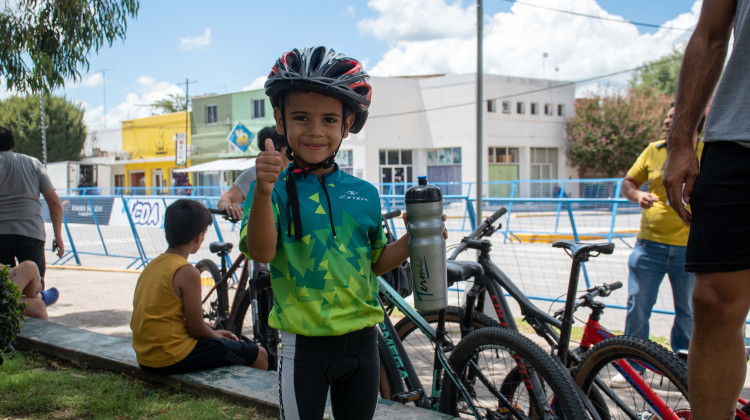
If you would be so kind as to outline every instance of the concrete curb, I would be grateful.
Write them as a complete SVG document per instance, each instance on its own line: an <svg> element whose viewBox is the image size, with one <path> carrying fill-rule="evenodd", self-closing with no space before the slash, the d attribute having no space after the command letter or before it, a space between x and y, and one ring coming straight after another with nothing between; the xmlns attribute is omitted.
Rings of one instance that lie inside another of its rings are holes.
<svg viewBox="0 0 750 420"><path fill-rule="evenodd" d="M278 414L278 375L272 371L261 371L244 366L233 366L186 374L166 376L151 374L140 369L137 363L130 339L106 335L27 317L23 322L21 332L17 337L17 348L22 349L34 350L59 357L84 366L121 373L148 381L166 384L179 384L183 390L202 395L209 394L222 396L230 400L254 405L266 414L272 416ZM421 420L448 419L453 417L431 411L380 399L378 403L375 419L382 420ZM326 415L332 417L330 402L326 409Z"/></svg>

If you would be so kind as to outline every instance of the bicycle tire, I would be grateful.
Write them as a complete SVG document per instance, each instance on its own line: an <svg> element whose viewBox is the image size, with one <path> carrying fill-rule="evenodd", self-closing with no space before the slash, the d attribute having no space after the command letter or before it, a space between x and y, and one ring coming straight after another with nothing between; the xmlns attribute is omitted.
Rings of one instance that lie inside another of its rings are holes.
<svg viewBox="0 0 750 420"><path fill-rule="evenodd" d="M230 331L238 337L242 337L243 335L244 323L245 317L251 303L251 297L248 289L240 292L241 294L234 305L229 321Z"/></svg>
<svg viewBox="0 0 750 420"><path fill-rule="evenodd" d="M577 383L587 395L598 388L606 403L606 407L592 400L602 419L621 419L630 409L639 418L656 418L650 415L667 418L666 414L661 413L642 396L641 391L628 381L622 384L623 388L611 388L612 379L619 371L615 363L619 361L629 361L631 365L647 366L647 371L642 376L646 383L679 418L689 418L690 414L687 386L687 366L671 352L662 346L644 338L633 336L617 336L606 339L595 346L583 357L575 376ZM618 407L616 400L606 391L614 391L626 408ZM595 379L601 379L597 385Z"/></svg>
<svg viewBox="0 0 750 420"><path fill-rule="evenodd" d="M222 276L220 270L214 262L208 259L202 259L195 266L201 274L203 317L207 323L215 329L225 329L227 326L227 320L229 312L228 294L228 290L226 282L222 282ZM208 279L213 279L213 283Z"/></svg>
<svg viewBox="0 0 750 420"><path fill-rule="evenodd" d="M395 326L396 333L401 340L405 350L425 390L430 390L432 386L434 363L434 347L432 343L416 325L408 318L402 318ZM464 309L460 307L450 306L446 308L445 321L446 335L449 340L453 339L453 342L457 342L461 339L460 328L461 322L464 318ZM495 326L500 325L486 314L474 311L473 316L472 329ZM438 321L438 310L424 310L418 312L428 323L435 327Z"/></svg>
<svg viewBox="0 0 750 420"><path fill-rule="evenodd" d="M382 333L378 332L377 337L377 343L380 362L380 394L382 398L389 400L393 400L394 396L405 392L405 386L398 368L383 338Z"/></svg>
<svg viewBox="0 0 750 420"><path fill-rule="evenodd" d="M441 398L441 411L450 415L473 419L472 406L484 418L534 418L580 420L588 419L584 406L577 394L576 385L569 373L561 364L540 347L518 332L498 327L490 327L476 330L465 337L456 347L450 357L450 362L458 376L458 380L466 387L471 400L471 407L462 397L457 386L448 374L444 374ZM500 384L507 374L520 363L524 363L524 369L529 373L528 377L538 381L541 400L519 401L515 400L504 402L497 396Z"/></svg>

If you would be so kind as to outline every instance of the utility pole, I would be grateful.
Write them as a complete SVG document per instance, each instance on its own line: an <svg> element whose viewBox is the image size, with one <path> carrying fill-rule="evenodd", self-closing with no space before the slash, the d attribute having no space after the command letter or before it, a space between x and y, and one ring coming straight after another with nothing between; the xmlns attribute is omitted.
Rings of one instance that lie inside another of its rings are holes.
<svg viewBox="0 0 750 420"><path fill-rule="evenodd" d="M185 108L186 106L185 114L186 112L185 129L185 139L186 143L188 142L189 124L189 85L192 83L198 83L198 81L189 81L189 78L186 78L184 83L186 95L186 101ZM183 83L178 83L178 85L182 85Z"/></svg>
<svg viewBox="0 0 750 420"><path fill-rule="evenodd" d="M483 21L483 13L482 0L477 0L477 72L476 111L477 115L476 128L477 133L476 146L477 161L476 190L476 225L480 224L482 220L482 203L483 159L483 127L482 123L483 113Z"/></svg>

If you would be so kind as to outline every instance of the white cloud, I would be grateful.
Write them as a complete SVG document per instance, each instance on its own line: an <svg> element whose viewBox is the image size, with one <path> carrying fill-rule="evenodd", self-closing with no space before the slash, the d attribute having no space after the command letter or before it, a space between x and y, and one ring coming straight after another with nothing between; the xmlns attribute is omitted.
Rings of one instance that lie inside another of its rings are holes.
<svg viewBox="0 0 750 420"><path fill-rule="evenodd" d="M190 51L195 49L200 50L204 50L210 46L212 42L211 32L211 28L207 28L202 36L186 37L180 39L179 48L185 51Z"/></svg>
<svg viewBox="0 0 750 420"><path fill-rule="evenodd" d="M263 88L266 80L267 80L267 76L260 76L253 80L250 85L245 86L240 90L245 91L251 90L262 89Z"/></svg>
<svg viewBox="0 0 750 420"><path fill-rule="evenodd" d="M151 116L153 111L150 105L157 100L165 98L170 94L184 95L184 90L175 84L163 81L158 81L148 76L142 76L137 79L134 91L127 94L125 102L107 108L106 115L106 128L118 130L123 120L141 118ZM91 129L103 129L105 125L105 115L103 106L94 107L87 103L81 103L85 111L84 118L85 124Z"/></svg>
<svg viewBox="0 0 750 420"><path fill-rule="evenodd" d="M636 67L647 61L656 59L687 43L691 32L661 29L653 33L640 34L636 25L619 23L560 13L515 3L508 12L485 16L484 29L484 68L487 73L526 77L568 80L579 80ZM474 5L446 4L444 0L372 0L367 4L381 15L375 19L360 21L358 25L361 30L391 43L391 47L369 71L374 76L412 75L438 73L472 73L476 71L476 34ZM575 0L562 3L557 0L537 0L536 4L565 9L579 13L617 19L622 17L609 14L594 0ZM692 28L697 21L700 11L701 0L696 0L690 12L682 14L662 25L680 28ZM629 73L604 81L616 84L623 84L632 77ZM543 52L549 53L543 61Z"/></svg>
<svg viewBox="0 0 750 420"><path fill-rule="evenodd" d="M347 8L347 13L352 16L355 16L356 14L356 10L354 6L352 5L348 5Z"/></svg>
<svg viewBox="0 0 750 420"><path fill-rule="evenodd" d="M93 88L97 88L102 86L104 82L104 78L102 72L97 72L91 74L72 84L68 87L67 85L65 89L75 89L81 87Z"/></svg>
<svg viewBox="0 0 750 420"><path fill-rule="evenodd" d="M391 42L401 41L402 42L421 41L456 37L461 38L467 38L475 35L475 5L463 8L459 2L452 4L446 4L445 0L370 0L367 5L372 9L380 13L379 18L360 20L357 25L359 30L364 34L371 34L376 37Z"/></svg>

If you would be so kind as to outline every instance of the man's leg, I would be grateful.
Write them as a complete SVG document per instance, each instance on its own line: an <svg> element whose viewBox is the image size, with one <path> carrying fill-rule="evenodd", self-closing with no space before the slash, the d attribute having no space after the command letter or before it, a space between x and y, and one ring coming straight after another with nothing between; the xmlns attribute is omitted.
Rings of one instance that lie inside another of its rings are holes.
<svg viewBox="0 0 750 420"><path fill-rule="evenodd" d="M685 247L679 246L670 246L670 257L668 268L668 275L671 285L675 313L675 317L671 331L670 344L673 351L684 350L688 350L693 325L693 318L692 297L694 286L694 274L684 271L685 253Z"/></svg>
<svg viewBox="0 0 750 420"><path fill-rule="evenodd" d="M41 287L40 278L37 266L32 261L25 261L20 263L10 271L11 280L19 287L23 294L22 301L29 305L24 311L24 315L45 320L50 320L46 310L46 306L42 300L41 293Z"/></svg>
<svg viewBox="0 0 750 420"><path fill-rule="evenodd" d="M746 375L746 363L742 330L750 305L750 269L732 272L720 273L695 273L695 286L693 295L694 323L688 358L688 366L689 392L693 420L730 420L735 418L735 409Z"/></svg>
<svg viewBox="0 0 750 420"><path fill-rule="evenodd" d="M664 277L666 271L667 245L659 244L655 242L642 240L639 239L628 260L629 271L627 312L625 330L625 334L649 338L649 322L653 307L657 298L659 286Z"/></svg>

